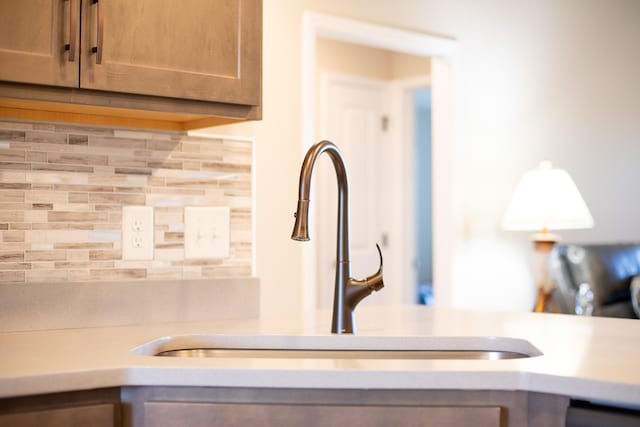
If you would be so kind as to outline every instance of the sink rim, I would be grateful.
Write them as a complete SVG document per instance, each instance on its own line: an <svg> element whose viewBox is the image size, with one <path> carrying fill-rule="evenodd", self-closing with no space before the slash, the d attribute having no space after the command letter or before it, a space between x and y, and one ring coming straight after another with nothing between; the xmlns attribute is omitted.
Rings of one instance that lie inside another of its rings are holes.
<svg viewBox="0 0 640 427"><path fill-rule="evenodd" d="M527 354L505 351L452 350L337 350L315 349L296 350L286 349L231 349L209 348L190 348L186 349L167 350L153 355L155 357L197 358L208 358L227 359L231 358L252 359L350 359L373 360L500 360L530 358Z"/></svg>
<svg viewBox="0 0 640 427"><path fill-rule="evenodd" d="M530 358L544 355L541 351L527 340L519 338L490 336L373 336L351 335L237 335L215 334L194 334L188 335L164 336L145 343L132 349L131 353L144 356L159 357L162 352L193 349L248 350L269 350L277 352L296 350L307 351L380 351L399 352L426 351L437 352L460 352L465 351L514 353L520 355L520 358Z"/></svg>

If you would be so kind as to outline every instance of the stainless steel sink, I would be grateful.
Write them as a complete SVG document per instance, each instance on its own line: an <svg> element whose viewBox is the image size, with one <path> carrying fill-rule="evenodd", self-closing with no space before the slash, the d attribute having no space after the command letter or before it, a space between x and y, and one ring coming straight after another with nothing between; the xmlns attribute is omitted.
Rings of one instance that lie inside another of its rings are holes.
<svg viewBox="0 0 640 427"><path fill-rule="evenodd" d="M384 337L362 336L271 336L267 335L245 336L219 335L186 335L188 336L163 337L145 344L133 350L133 353L150 356L188 358L248 359L364 359L387 360L453 360L460 359L493 360L526 358L543 355L538 349L526 340L501 337Z"/></svg>
<svg viewBox="0 0 640 427"><path fill-rule="evenodd" d="M154 356L201 358L267 358L290 359L386 359L423 360L450 359L480 359L489 360L525 358L530 356L526 354L506 351L472 351L462 350L454 351L432 350L300 350L266 349L223 349L201 348L171 350L160 352Z"/></svg>

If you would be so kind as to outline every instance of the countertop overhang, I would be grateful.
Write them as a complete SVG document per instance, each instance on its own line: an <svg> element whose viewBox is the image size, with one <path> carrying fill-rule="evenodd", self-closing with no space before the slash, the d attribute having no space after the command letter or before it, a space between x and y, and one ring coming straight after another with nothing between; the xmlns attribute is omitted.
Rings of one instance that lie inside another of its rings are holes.
<svg viewBox="0 0 640 427"><path fill-rule="evenodd" d="M335 359L169 358L135 354L132 349L159 338L186 335L287 335L312 337L329 335L330 313L324 311L304 316L284 316L280 318L161 323L126 326L1 333L0 341L0 398L77 390L124 386L180 386L285 388L519 390L558 394L575 398L640 408L640 322L631 319L589 318L565 315L525 313L495 313L440 309L418 306L385 307L362 307L356 311L357 335L377 337L507 337L527 340L544 354L536 357L506 360L383 360Z"/></svg>

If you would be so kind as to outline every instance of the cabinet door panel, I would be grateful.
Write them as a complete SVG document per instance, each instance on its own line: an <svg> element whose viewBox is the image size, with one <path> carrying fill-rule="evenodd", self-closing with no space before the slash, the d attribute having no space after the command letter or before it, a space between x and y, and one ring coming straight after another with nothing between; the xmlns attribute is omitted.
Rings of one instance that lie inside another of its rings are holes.
<svg viewBox="0 0 640 427"><path fill-rule="evenodd" d="M52 427L75 426L108 427L115 427L115 408L113 404L100 404L75 407L39 410L10 414L0 414L0 427Z"/></svg>
<svg viewBox="0 0 640 427"><path fill-rule="evenodd" d="M51 0L0 0L0 80L48 85L78 87L78 62L77 47L75 61L70 61L64 44L70 44L70 35L74 32L76 46L79 39L79 1ZM75 15L75 32L70 31L72 13ZM76 6L72 11L72 4Z"/></svg>
<svg viewBox="0 0 640 427"><path fill-rule="evenodd" d="M144 425L148 427L176 427L183 426L187 420L191 427L207 427L222 426L227 427L259 425L264 426L337 426L341 425L355 427L361 426L374 427L392 426L405 427L453 426L472 425L476 427L500 427L501 407L435 406L430 407L390 406L289 405L271 404L189 403L185 402L146 402L145 406Z"/></svg>
<svg viewBox="0 0 640 427"><path fill-rule="evenodd" d="M250 105L258 105L260 100L261 26L261 2L257 0L104 0L94 4L83 1L83 58L81 64L81 88ZM92 52L93 46L101 50L101 64L96 64L97 54ZM102 32L98 25L102 14Z"/></svg>

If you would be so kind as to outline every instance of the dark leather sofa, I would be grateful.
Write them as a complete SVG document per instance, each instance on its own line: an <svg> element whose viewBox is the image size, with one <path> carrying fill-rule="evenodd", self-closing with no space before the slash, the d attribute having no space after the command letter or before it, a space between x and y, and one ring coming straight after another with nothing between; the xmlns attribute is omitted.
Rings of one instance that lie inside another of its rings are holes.
<svg viewBox="0 0 640 427"><path fill-rule="evenodd" d="M635 318L640 317L640 242L636 243L600 244L557 244L551 252L549 263L551 275L556 285L553 296L562 312L583 315Z"/></svg>

